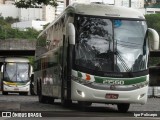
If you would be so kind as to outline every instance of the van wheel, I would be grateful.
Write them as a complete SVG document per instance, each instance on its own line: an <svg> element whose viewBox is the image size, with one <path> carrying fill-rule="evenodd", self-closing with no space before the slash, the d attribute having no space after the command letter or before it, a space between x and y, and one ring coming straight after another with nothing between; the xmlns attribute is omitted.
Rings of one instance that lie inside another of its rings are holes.
<svg viewBox="0 0 160 120"><path fill-rule="evenodd" d="M126 113L128 110L130 106L130 104L126 103L120 103L122 104L117 104L118 111L122 113Z"/></svg>

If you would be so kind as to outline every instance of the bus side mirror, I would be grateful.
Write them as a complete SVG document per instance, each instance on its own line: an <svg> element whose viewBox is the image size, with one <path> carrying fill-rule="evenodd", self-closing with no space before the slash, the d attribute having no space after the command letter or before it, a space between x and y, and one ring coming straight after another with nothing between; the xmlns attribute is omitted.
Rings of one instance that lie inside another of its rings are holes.
<svg viewBox="0 0 160 120"><path fill-rule="evenodd" d="M153 28L148 28L148 34L150 46L150 50L159 50L159 35L156 30L152 29Z"/></svg>
<svg viewBox="0 0 160 120"><path fill-rule="evenodd" d="M33 73L33 68L31 64L30 67L30 78Z"/></svg>
<svg viewBox="0 0 160 120"><path fill-rule="evenodd" d="M4 64L3 66L2 64L1 69L2 74L3 72Z"/></svg>
<svg viewBox="0 0 160 120"><path fill-rule="evenodd" d="M67 27L67 30L69 38L69 44L75 45L75 28L73 24L74 23L69 23Z"/></svg>

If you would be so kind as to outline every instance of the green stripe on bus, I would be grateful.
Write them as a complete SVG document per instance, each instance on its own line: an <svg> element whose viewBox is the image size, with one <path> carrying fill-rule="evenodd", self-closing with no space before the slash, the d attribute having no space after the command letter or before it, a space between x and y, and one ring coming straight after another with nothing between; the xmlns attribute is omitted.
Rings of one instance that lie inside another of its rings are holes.
<svg viewBox="0 0 160 120"><path fill-rule="evenodd" d="M78 72L78 77L82 78L82 73L80 72Z"/></svg>
<svg viewBox="0 0 160 120"><path fill-rule="evenodd" d="M139 83L143 82L147 80L147 76L141 76L143 77L131 78L128 79L124 78L126 79L118 78L120 79L116 78L106 78L108 77L105 78L95 77L95 82L98 83L103 83L105 81L110 81L111 80L116 81L116 80L120 81L124 81L124 85L130 85Z"/></svg>
<svg viewBox="0 0 160 120"><path fill-rule="evenodd" d="M15 83L18 85L26 85L28 83Z"/></svg>

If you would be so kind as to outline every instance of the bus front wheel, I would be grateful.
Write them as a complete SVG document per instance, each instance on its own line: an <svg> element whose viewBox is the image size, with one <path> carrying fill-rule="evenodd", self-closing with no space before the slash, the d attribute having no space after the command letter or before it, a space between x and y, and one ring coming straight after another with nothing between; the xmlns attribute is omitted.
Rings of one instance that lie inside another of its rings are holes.
<svg viewBox="0 0 160 120"><path fill-rule="evenodd" d="M61 102L62 106L66 107L70 107L72 103L72 100L68 100L64 99L61 98Z"/></svg>
<svg viewBox="0 0 160 120"><path fill-rule="evenodd" d="M92 105L92 102L82 101L78 101L79 106L82 107L87 107Z"/></svg>
<svg viewBox="0 0 160 120"><path fill-rule="evenodd" d="M19 95L28 95L28 92L20 92Z"/></svg>
<svg viewBox="0 0 160 120"><path fill-rule="evenodd" d="M8 92L2 91L2 95L8 95Z"/></svg>
<svg viewBox="0 0 160 120"><path fill-rule="evenodd" d="M117 104L118 111L122 113L126 113L128 111L130 104L128 103L119 103L121 104Z"/></svg>

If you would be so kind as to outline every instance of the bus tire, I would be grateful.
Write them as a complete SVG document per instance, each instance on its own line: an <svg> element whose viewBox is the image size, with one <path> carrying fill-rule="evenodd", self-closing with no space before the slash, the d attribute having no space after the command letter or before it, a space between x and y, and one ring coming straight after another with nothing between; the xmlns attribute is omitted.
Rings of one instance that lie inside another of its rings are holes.
<svg viewBox="0 0 160 120"><path fill-rule="evenodd" d="M38 98L40 103L46 103L46 97L40 94L39 93Z"/></svg>
<svg viewBox="0 0 160 120"><path fill-rule="evenodd" d="M50 104L54 104L54 100L56 100L52 97L47 97L47 102Z"/></svg>
<svg viewBox="0 0 160 120"><path fill-rule="evenodd" d="M8 92L2 91L2 95L8 95Z"/></svg>
<svg viewBox="0 0 160 120"><path fill-rule="evenodd" d="M128 103L119 103L121 104L117 104L118 111L122 113L126 113L128 111L130 104Z"/></svg>
<svg viewBox="0 0 160 120"><path fill-rule="evenodd" d="M20 92L19 95L28 95L28 92Z"/></svg>
<svg viewBox="0 0 160 120"><path fill-rule="evenodd" d="M39 81L37 88L38 86L38 99L40 103L46 103L46 97L42 95L42 90L41 83Z"/></svg>
<svg viewBox="0 0 160 120"><path fill-rule="evenodd" d="M35 95L34 91L34 87L32 83L30 86L30 93L31 95Z"/></svg>
<svg viewBox="0 0 160 120"><path fill-rule="evenodd" d="M61 99L61 102L62 106L66 107L70 107L72 103L72 100Z"/></svg>
<svg viewBox="0 0 160 120"><path fill-rule="evenodd" d="M87 107L92 105L92 102L84 101L78 101L79 106L82 107Z"/></svg>

